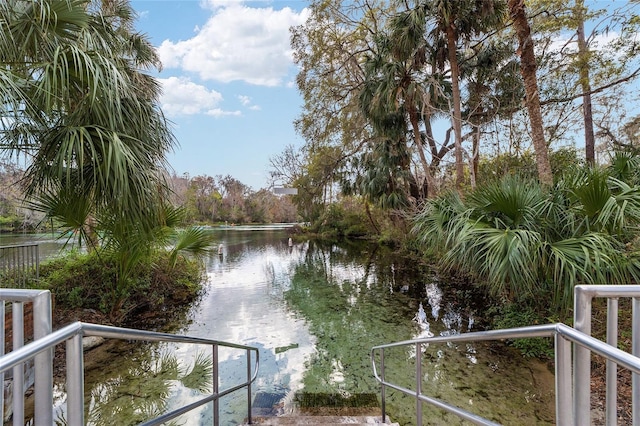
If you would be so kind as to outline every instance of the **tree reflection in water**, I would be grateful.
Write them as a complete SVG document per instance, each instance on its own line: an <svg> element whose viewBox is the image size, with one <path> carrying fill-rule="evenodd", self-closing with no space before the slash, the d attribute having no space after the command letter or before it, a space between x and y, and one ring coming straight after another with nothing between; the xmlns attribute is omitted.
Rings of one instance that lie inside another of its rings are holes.
<svg viewBox="0 0 640 426"><path fill-rule="evenodd" d="M208 394L212 393L212 383L213 363L211 357L202 352L198 352L191 366L181 366L176 354L171 352L166 346L161 353L139 358L136 364L123 371L115 377L96 384L85 396L85 406L89 408L85 419L87 425L115 425L136 424L160 416L168 411L173 386L180 385L195 393ZM60 411L55 423L60 426L67 424L65 413Z"/></svg>

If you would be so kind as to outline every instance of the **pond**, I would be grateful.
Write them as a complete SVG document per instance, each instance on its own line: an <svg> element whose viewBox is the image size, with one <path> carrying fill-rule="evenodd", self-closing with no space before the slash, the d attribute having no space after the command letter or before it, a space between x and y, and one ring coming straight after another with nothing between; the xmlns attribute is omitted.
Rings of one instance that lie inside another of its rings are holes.
<svg viewBox="0 0 640 426"><path fill-rule="evenodd" d="M270 395L277 414L296 410L296 402L350 400L358 396L379 398L379 387L373 378L369 350L375 345L420 337L475 331L479 308L470 305L458 292L441 282L435 274L418 268L414 262L400 257L390 250L363 243L342 244L296 243L289 245L287 230L232 227L212 230L223 249L222 255L211 255L206 261L207 277L203 294L187 313L174 324L172 332L259 347L260 369L253 395ZM554 424L553 376L545 364L524 358L502 343L431 345L424 350L423 389L431 395L502 424ZM202 391L210 392L211 383L199 375L204 355L202 349L186 345L107 345L98 351L104 359L96 363L86 363L86 424L135 424L151 415L197 400ZM406 387L415 388L415 353L404 349L386 355L387 377ZM387 411L392 419L402 425L415 425L415 401L397 392L387 392ZM244 358L234 351L220 351L221 385L243 381L246 373ZM221 400L221 425L241 424L246 414L246 391ZM212 424L212 404L179 419L175 424L191 425ZM425 424L436 425L464 424L457 419L424 405ZM56 415L62 424L65 418L64 387L56 384Z"/></svg>

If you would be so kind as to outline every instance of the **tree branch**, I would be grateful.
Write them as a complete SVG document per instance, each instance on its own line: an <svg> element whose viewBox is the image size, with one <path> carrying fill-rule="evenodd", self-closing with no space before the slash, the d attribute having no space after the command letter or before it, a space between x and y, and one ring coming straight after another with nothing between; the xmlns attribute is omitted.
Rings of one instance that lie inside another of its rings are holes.
<svg viewBox="0 0 640 426"><path fill-rule="evenodd" d="M587 92L580 93L575 95L563 98L553 98L545 100L540 102L541 105L546 105L550 104L557 103L569 102L584 96L599 93L607 89L622 83L624 83L636 77L640 74L640 68L638 68L630 74L626 76L600 87Z"/></svg>

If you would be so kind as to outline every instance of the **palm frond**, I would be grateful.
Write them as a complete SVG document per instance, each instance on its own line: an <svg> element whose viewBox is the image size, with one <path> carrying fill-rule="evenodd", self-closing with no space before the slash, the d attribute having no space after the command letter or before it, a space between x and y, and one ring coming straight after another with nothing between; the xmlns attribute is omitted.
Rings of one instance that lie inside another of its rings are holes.
<svg viewBox="0 0 640 426"><path fill-rule="evenodd" d="M202 393L211 392L211 389L213 381L213 361L211 357L202 352L198 352L196 355L193 366L189 372L180 378L181 383L187 388L197 390Z"/></svg>
<svg viewBox="0 0 640 426"><path fill-rule="evenodd" d="M179 233L176 239L176 243L170 252L170 261L173 265L177 260L177 255L183 252L195 256L203 256L210 252L214 243L214 235L209 231L200 227L191 227Z"/></svg>

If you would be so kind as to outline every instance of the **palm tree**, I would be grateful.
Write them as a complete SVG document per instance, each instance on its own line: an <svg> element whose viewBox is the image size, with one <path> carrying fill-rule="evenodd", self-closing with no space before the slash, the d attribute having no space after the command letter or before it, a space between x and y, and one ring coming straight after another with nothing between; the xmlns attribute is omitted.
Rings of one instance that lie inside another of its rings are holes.
<svg viewBox="0 0 640 426"><path fill-rule="evenodd" d="M24 155L30 160L24 181L28 199L32 207L57 220L63 231L69 231L90 248L101 248L118 264L118 275L113 287L113 315L121 315L120 308L126 297L128 281L132 271L162 239L167 225L175 224L176 215L167 207L166 154L176 143L158 103L160 89L157 81L142 70L160 66L159 58L147 38L133 31L134 12L127 0L101 2L96 5L90 0L8 0L0 4L0 149L11 155ZM179 246L183 249L204 250L210 237L190 230L190 236Z"/></svg>
<svg viewBox="0 0 640 426"><path fill-rule="evenodd" d="M129 30L126 25L134 15L127 2L117 2L117 7L110 8L119 15L107 16L91 10L89 1L78 0L56 1L28 1L10 0L0 5L0 47L2 62L0 77L6 84L2 93L2 116L6 117L0 137L2 149L16 156L24 153L30 160L25 179L27 194L32 198L44 193L79 197L87 199L93 211L109 210L122 219L150 225L159 219L156 207L166 192L164 179L165 153L174 146L175 140L157 104L159 89L154 79L138 70L159 62L147 40ZM81 224L90 236L93 223L89 222Z"/></svg>
<svg viewBox="0 0 640 426"><path fill-rule="evenodd" d="M406 140L407 126L404 107L395 97L396 85L394 68L397 64L387 62L385 54L388 50L388 39L382 35L376 43L380 50L379 54L367 56L365 64L365 80L359 98L362 111L371 124L374 136L368 151L363 153L358 164L364 170L356 177L356 185L367 198L377 202L384 208L399 208L409 203L411 188L410 154Z"/></svg>
<svg viewBox="0 0 640 426"><path fill-rule="evenodd" d="M550 185L554 182L548 155L548 148L545 140L536 73L537 66L534 51L533 41L525 9L524 0L508 0L509 13L512 20L519 43L519 50L521 61L521 72L523 77L526 96L526 104L529 116L539 178L543 184Z"/></svg>
<svg viewBox="0 0 640 426"><path fill-rule="evenodd" d="M365 66L365 90L361 96L361 104L366 117L374 123L379 133L390 131L381 127L389 123L385 121L391 113L406 117L405 128L410 128L420 161L427 189L427 196L435 196L437 189L431 166L426 158L425 151L424 137L420 127L425 118L424 111L431 106L424 104L430 97L429 89L435 80L425 74L426 52L424 34L426 19L423 9L414 9L394 16L391 20L391 36L379 35L376 44L377 48L376 54L368 57ZM418 189L424 187L416 180ZM405 135L399 136L403 141Z"/></svg>
<svg viewBox="0 0 640 426"><path fill-rule="evenodd" d="M503 22L505 9L505 3L501 0L460 0L456 1L440 0L426 2L422 5L435 21L435 28L431 36L435 41L444 35L446 42L446 50L451 72L453 103L453 117L452 117L455 141L456 187L460 191L464 178L464 167L462 149L462 122L460 80L458 53L458 42L487 31Z"/></svg>

